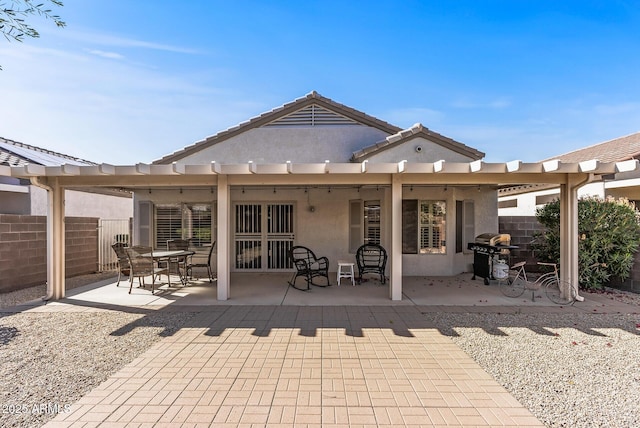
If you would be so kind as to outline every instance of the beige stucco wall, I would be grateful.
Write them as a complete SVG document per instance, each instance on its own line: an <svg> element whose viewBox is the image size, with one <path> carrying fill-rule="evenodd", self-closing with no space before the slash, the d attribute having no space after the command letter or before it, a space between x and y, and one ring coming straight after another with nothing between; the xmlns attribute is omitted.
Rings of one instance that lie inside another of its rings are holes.
<svg viewBox="0 0 640 428"><path fill-rule="evenodd" d="M133 211L133 205L132 198L107 195L69 190L65 190L65 216L82 217L95 217L105 219L123 219L132 217ZM31 198L31 215L47 215L47 190L34 186L30 186Z"/></svg>
<svg viewBox="0 0 640 428"><path fill-rule="evenodd" d="M404 160L411 162L436 162L441 160L445 160L449 162L468 162L476 160L452 151L440 145L421 137L417 137L401 145L393 146L386 150L383 150L375 155L368 158L370 162L398 162Z"/></svg>
<svg viewBox="0 0 640 428"><path fill-rule="evenodd" d="M475 235L487 232L498 233L498 221L496 196L496 190L473 187L457 187L449 185L445 192L444 187L422 187L414 186L413 191L405 187L403 194L403 199L440 200L445 200L447 204L447 218L446 233L447 247L446 254L403 254L403 275L410 276L449 276L472 271L473 253L464 248L462 253L455 253L456 229L456 201L473 200L474 204Z"/></svg>
<svg viewBox="0 0 640 428"><path fill-rule="evenodd" d="M327 126L307 128L288 127L284 128L256 128L202 150L197 153L181 159L178 163L191 164L207 163L214 161L225 164L253 162L258 163L282 163L288 161L303 163L323 162L327 160L334 162L348 162L353 152L384 139L388 134L374 128L358 125L345 125L341 126Z"/></svg>
<svg viewBox="0 0 640 428"><path fill-rule="evenodd" d="M329 257L333 272L339 259L354 260L355 255L349 252L349 200L380 200L382 205L382 245L390 252L390 189L386 186L374 186L359 188L352 186L348 188L333 187L330 192L327 186L311 186L303 187L276 187L266 186L262 187L248 186L244 188L235 186L231 190L232 202L289 202L294 204L295 215L294 222L295 244L309 247L319 256ZM496 190L484 189L479 191L477 187L453 187L449 185L445 192L444 187L414 187L413 192L408 188L403 189L403 198L412 199L445 200L447 204L447 253L443 255L421 254L403 254L403 275L447 276L470 271L473 255L469 251L455 254L455 200L474 200L475 225L476 235L485 232L498 232ZM149 195L148 191L140 191L135 199L151 201L155 204L182 202L215 202L216 194L209 190L177 190L154 190ZM232 265L234 260L233 236L231 236L228 250ZM229 208L229 218L233 221L233 203ZM310 205L314 207L314 211L309 210ZM390 263L387 268L389 273Z"/></svg>

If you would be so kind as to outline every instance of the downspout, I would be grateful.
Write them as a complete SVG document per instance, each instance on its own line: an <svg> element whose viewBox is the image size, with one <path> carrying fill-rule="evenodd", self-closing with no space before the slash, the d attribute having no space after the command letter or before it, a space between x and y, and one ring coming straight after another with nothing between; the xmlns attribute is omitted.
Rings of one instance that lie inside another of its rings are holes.
<svg viewBox="0 0 640 428"><path fill-rule="evenodd" d="M573 185L569 190L570 193L573 194L573 190L575 189L577 197L577 190L581 187L592 182L596 181L596 177L594 173L589 173L587 177L583 180ZM585 298L579 294L579 286L578 279L576 278L573 285L575 287L576 297L576 301L583 302ZM572 239L577 239L577 237L572 237Z"/></svg>
<svg viewBox="0 0 640 428"><path fill-rule="evenodd" d="M47 191L47 216L51 215L50 214L51 205L50 198L53 191L52 187L41 182L40 183L39 177L35 176L30 178L31 184L35 186L43 189ZM48 256L49 248L49 242L47 242L47 271L46 292L45 296L41 298L45 303L54 298L54 293L51 282L49 276L49 272L51 268L49 265L49 261L50 257ZM52 234L49 229L50 229L49 220L47 222L47 240L51 239Z"/></svg>

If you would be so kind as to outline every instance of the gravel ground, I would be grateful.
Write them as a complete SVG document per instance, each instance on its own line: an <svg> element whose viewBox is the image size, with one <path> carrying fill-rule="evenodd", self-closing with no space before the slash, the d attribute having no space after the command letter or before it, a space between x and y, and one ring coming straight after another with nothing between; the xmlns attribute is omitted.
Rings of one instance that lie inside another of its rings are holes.
<svg viewBox="0 0 640 428"><path fill-rule="evenodd" d="M624 315L588 314L568 315L545 313L536 315L526 314L433 314L436 325L453 326L453 341L470 356L548 427L639 427L640 420L640 315Z"/></svg>
<svg viewBox="0 0 640 428"><path fill-rule="evenodd" d="M425 313L424 317L449 337L549 427L634 427L640 419L640 295L609 291L610 298L638 305L639 313L626 315L616 314L573 314ZM8 313L0 314L0 427L39 427L55 416L55 411L73 403L162 338L178 330L196 316L198 312L174 312L132 308L128 311Z"/></svg>
<svg viewBox="0 0 640 428"><path fill-rule="evenodd" d="M33 300L40 299L46 294L46 284L6 293L0 293L0 308L4 308L11 307L28 302ZM76 276L76 277L67 278L65 282L67 291L84 285L90 284L109 278L116 278L118 274L111 271L89 274Z"/></svg>

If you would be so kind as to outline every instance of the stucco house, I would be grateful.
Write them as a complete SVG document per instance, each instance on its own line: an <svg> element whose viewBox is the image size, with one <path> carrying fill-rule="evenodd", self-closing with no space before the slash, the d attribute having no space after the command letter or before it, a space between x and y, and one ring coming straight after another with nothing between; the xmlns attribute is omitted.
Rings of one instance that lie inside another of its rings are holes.
<svg viewBox="0 0 640 428"><path fill-rule="evenodd" d="M485 154L432 131L419 124L405 130L312 92L308 95L155 161L155 165L172 164L183 165L219 162L247 165L250 170L289 162L293 165L304 165L302 171L350 163L358 170L380 164L404 162L419 163L445 161L466 163L481 159ZM230 181L230 236L229 251L231 271L273 272L293 269L287 254L293 244L307 246L319 255L332 255L331 260L353 259L357 248L365 242L377 243L390 249L391 213L389 182L368 179L367 175L328 180L299 180L292 174L284 180L272 185L268 184L268 175L244 176L242 182ZM474 240L476 230L497 232L496 192L494 188L443 183L436 185L416 185L404 190L402 210L403 237L402 238L404 275L453 275L467 270L470 262L465 244ZM211 223L215 241L215 205L218 199L212 189L185 186L179 189L139 189L134 191L135 223L134 241L159 247L170 238L191 238L202 229L202 218Z"/></svg>
<svg viewBox="0 0 640 428"><path fill-rule="evenodd" d="M48 212L48 188L35 177L16 177L0 175L0 292L15 290L44 283L47 278L45 218ZM65 220L68 238L66 248L66 269L69 276L96 272L96 270L110 269L117 262L110 247L113 237L117 235L126 239L129 233L129 226L133 211L131 192L115 190L107 187L83 187L69 187L64 190ZM66 165L77 167L92 167L97 165L93 162L9 139L0 138L0 167L21 169L38 167L42 168L59 167Z"/></svg>
<svg viewBox="0 0 640 428"><path fill-rule="evenodd" d="M76 217L121 218L128 218L132 216L131 194L127 192L118 192L104 188L82 189L66 189L66 215ZM35 215L47 215L47 191L33 184L30 179L0 176L0 214ZM83 166L91 166L97 163L68 155L20 142L0 137L0 165L15 167L22 167L28 164L46 166L60 166L64 164Z"/></svg>
<svg viewBox="0 0 640 428"><path fill-rule="evenodd" d="M560 161L564 163L579 163L596 159L601 162L619 162L640 159L640 131L633 134L617 138L563 154L541 161L546 162ZM537 185L514 186L499 189L499 216L534 216L537 208L542 206L551 201L560 197L560 186L548 184L544 185L536 184ZM605 197L624 198L634 201L640 201L640 173L633 171L593 177L578 190L578 197L596 196L604 199Z"/></svg>
<svg viewBox="0 0 640 428"><path fill-rule="evenodd" d="M234 275L243 272L288 272L293 270L287 254L292 245L305 245L321 256L328 256L334 272L337 259L353 259L356 249L365 242L379 242L390 255L387 269L389 298L401 301L403 276L448 276L470 271L474 256L466 247L481 233L498 233L498 188L527 184L552 184L561 188L562 280L577 279L577 188L590 178L637 168L638 162L526 163L521 162L485 163L482 152L417 124L406 130L313 92L168 155L150 164L42 167L0 167L0 175L29 179L48 185L50 246L50 295L54 298L64 297L64 188L97 187L123 188L133 193L134 211L133 243L165 248L167 239L187 238L203 249L215 241L217 273L216 294L219 300L233 299Z"/></svg>
<svg viewBox="0 0 640 428"><path fill-rule="evenodd" d="M530 246L535 232L542 229L535 217L536 209L560 197L560 186L551 184L529 184L522 186L510 186L499 189L499 211L501 230L507 233L511 232L515 242L520 248L517 252L521 257L531 256ZM596 159L602 162L628 162L640 159L640 132L632 134L600 143L553 157L541 162L554 162L575 163L586 162ZM640 207L640 171L635 170L590 176L578 190L577 197L625 198L635 203L636 207ZM640 290L640 252L635 255L635 262L629 278L622 283L612 282L612 285L622 288L628 288L634 291Z"/></svg>

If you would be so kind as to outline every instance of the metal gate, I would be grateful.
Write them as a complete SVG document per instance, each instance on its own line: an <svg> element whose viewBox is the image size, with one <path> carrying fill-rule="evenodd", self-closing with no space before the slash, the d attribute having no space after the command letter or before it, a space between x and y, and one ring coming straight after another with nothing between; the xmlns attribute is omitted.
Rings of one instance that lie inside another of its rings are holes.
<svg viewBox="0 0 640 428"><path fill-rule="evenodd" d="M117 258L111 246L117 242L121 242L129 245L130 239L130 219L99 219L98 226L98 254L99 272L118 269Z"/></svg>
<svg viewBox="0 0 640 428"><path fill-rule="evenodd" d="M292 269L288 254L293 244L294 238L294 213L293 204L248 203L248 204L235 204L235 228L234 226L235 270L268 270L275 271Z"/></svg>

